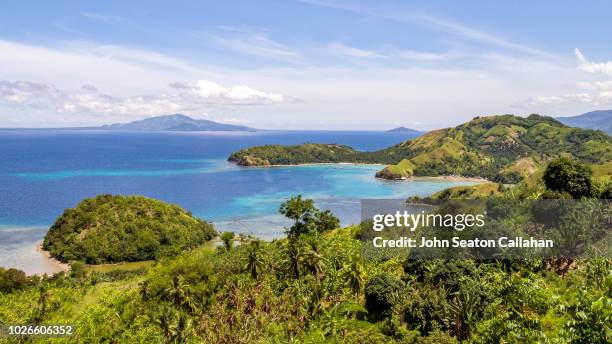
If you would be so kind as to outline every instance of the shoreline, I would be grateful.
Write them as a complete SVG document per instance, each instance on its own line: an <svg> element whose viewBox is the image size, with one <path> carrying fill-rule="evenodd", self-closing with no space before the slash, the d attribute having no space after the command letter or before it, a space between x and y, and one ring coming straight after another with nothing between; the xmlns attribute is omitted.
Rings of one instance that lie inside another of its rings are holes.
<svg viewBox="0 0 612 344"><path fill-rule="evenodd" d="M439 180L455 182L467 182L488 183L493 183L489 180L481 177L467 177L451 175L445 175L443 176L417 176L406 179L407 180Z"/></svg>
<svg viewBox="0 0 612 344"><path fill-rule="evenodd" d="M468 182L487 183L492 181L485 178L479 177L467 177L455 175L443 175L441 176L413 176L408 178L393 180L394 179L376 178L378 179L388 181L399 181L422 180L436 180L456 182ZM365 166L379 166L384 167L389 165L377 163L368 163L346 162L341 162L333 163L335 162L313 163L289 164L279 164L255 166L249 166L239 165L233 161L230 162L241 168L266 168L289 167L319 166L322 165L342 165Z"/></svg>
<svg viewBox="0 0 612 344"><path fill-rule="evenodd" d="M385 166L387 165L376 163L366 163L344 162L334 162L312 163L288 164L280 164L264 165L248 166L240 165L233 161L228 161L239 167L246 168L263 168L286 167L298 167L307 166L330 165L344 165L367 166Z"/></svg>
<svg viewBox="0 0 612 344"><path fill-rule="evenodd" d="M69 264L63 263L56 259L51 256L50 252L43 249L43 244L42 240L37 243L36 251L41 254L47 265L55 270L53 273L64 272L68 272L71 268ZM39 273L35 273L35 275L43 275Z"/></svg>

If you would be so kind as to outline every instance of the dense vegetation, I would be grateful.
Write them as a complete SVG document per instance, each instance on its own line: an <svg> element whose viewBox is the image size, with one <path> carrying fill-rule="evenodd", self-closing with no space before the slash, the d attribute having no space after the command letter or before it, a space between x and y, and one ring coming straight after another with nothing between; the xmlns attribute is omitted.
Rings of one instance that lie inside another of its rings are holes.
<svg viewBox="0 0 612 344"><path fill-rule="evenodd" d="M74 337L45 339L39 341L66 343L325 343L612 343L612 260L604 259L553 258L504 260L444 259L407 259L397 255L374 257L367 251L361 226L339 227L339 220L330 212L317 209L312 201L297 195L280 204L279 212L294 222L286 230L287 237L267 242L241 236L240 245L233 245L237 237L232 231L221 234L222 246L214 247L212 227L178 207L142 197L102 196L84 201L60 216L45 239L44 246L63 261L72 261L72 271L42 278L30 277L15 269L0 269L0 324L75 324ZM234 154L232 160L247 165L353 161L394 163L382 172L384 178L442 174L478 175L519 182L511 186L499 182L446 189L424 200L486 198L487 202L582 198L585 204L610 204L592 198L612 199L612 152L609 137L600 132L568 128L551 119L533 115L528 118L509 116L478 118L459 127L437 131L378 152L359 153L346 146L331 145L271 146L250 148ZM93 263L153 259L128 269L113 265L84 266L80 261ZM588 213L572 212L583 231L594 218ZM521 228L525 217L504 206L496 210L515 215L508 220ZM596 215L609 224L609 209ZM8 342L31 342L31 338L11 338Z"/></svg>
<svg viewBox="0 0 612 344"><path fill-rule="evenodd" d="M335 144L323 144L305 143L305 144L289 146L277 145L270 145L247 148L235 153L231 154L228 160L235 162L239 165L244 166L260 166L283 165L289 165L315 163L330 163L349 162L355 160L359 153L351 147Z"/></svg>
<svg viewBox="0 0 612 344"><path fill-rule="evenodd" d="M269 242L253 240L235 247L229 243L217 248L205 245L179 255L162 259L151 268L132 271L84 272L79 264L68 274L61 273L53 277L23 282L18 288L0 290L0 323L71 323L76 325L75 337L68 339L48 339L53 342L208 343L288 343L459 343L610 343L612 335L612 264L610 260L525 259L519 260L419 260L399 258L365 259L359 225L336 230L337 220L332 214L318 210L311 201L297 196L281 204L279 211L294 220L286 238ZM491 183L482 189L485 196L512 199L543 198L546 193L559 196L570 191L562 185L571 185L583 176L562 172L561 188L550 190L542 177L559 172L558 164L571 171L582 169L582 165L557 161L537 176L510 188ZM235 234L228 232L224 237L230 243ZM592 180L592 195L598 183ZM460 198L461 192L449 192Z"/></svg>
<svg viewBox="0 0 612 344"><path fill-rule="evenodd" d="M352 162L367 163L378 163L392 165L377 174L380 178L403 179L413 175L422 176L454 175L487 177L492 180L507 183L515 183L544 165L551 159L563 153L582 163L599 164L612 161L612 138L602 131L588 130L568 127L549 117L533 115L526 118L510 115L498 116L478 117L469 122L456 127L433 131L391 147L373 152L358 152L346 146L334 145L310 144L294 146L270 146L252 147L233 153L229 159L245 166L261 166L282 164Z"/></svg>
<svg viewBox="0 0 612 344"><path fill-rule="evenodd" d="M124 196L102 195L95 198L84 200L74 208L65 210L52 226L44 238L43 247L50 252L53 257L65 262L77 260L92 264L148 260L177 254L186 249L196 247L213 238L216 234L211 224L196 218L178 206L140 196Z"/></svg>

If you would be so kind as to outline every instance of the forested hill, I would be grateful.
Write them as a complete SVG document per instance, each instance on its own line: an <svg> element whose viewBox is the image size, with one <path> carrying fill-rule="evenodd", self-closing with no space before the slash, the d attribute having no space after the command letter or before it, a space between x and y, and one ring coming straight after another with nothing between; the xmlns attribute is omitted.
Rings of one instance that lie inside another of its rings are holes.
<svg viewBox="0 0 612 344"><path fill-rule="evenodd" d="M286 164L352 162L390 164L377 174L378 178L399 179L415 176L455 175L483 177L502 182L516 182L532 172L552 158L562 155L568 155L581 162L591 164L600 164L612 161L612 139L605 132L568 127L552 118L533 114L526 118L510 115L478 117L457 127L437 130L382 150L371 152L358 152L350 147L331 144L306 144L294 146L263 146L247 148L234 153L228 159L242 166L262 166Z"/></svg>
<svg viewBox="0 0 612 344"><path fill-rule="evenodd" d="M101 195L91 199L85 199L74 208L68 209L57 219L44 238L43 247L54 257L64 262L75 261L83 261L89 264L112 263L127 261L142 261L175 255L186 249L198 246L213 238L216 234L211 224L194 217L181 207L141 196L127 196Z"/></svg>

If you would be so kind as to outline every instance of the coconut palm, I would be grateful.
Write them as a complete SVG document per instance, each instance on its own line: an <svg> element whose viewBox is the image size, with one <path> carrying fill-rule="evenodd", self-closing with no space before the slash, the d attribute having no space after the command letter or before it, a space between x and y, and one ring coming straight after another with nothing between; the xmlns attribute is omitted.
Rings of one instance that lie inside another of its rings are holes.
<svg viewBox="0 0 612 344"><path fill-rule="evenodd" d="M291 277L296 278L296 279L300 277L302 269L302 253L303 249L301 243L298 239L289 240L284 252L285 258L284 262L286 267L287 274Z"/></svg>
<svg viewBox="0 0 612 344"><path fill-rule="evenodd" d="M198 305L195 299L190 291L190 286L184 282L184 278L179 275L175 275L173 279L170 287L165 290L168 299L172 301L176 306L186 310L192 313L198 312Z"/></svg>
<svg viewBox="0 0 612 344"><path fill-rule="evenodd" d="M343 267L343 275L353 294L359 301L359 296L363 290L364 286L365 273L363 265L361 261L358 257L354 256L349 260L348 264Z"/></svg>
<svg viewBox="0 0 612 344"><path fill-rule="evenodd" d="M260 241L256 240L247 246L247 252L245 268L244 269L250 273L253 279L257 280L261 275L264 269L265 263L263 252Z"/></svg>

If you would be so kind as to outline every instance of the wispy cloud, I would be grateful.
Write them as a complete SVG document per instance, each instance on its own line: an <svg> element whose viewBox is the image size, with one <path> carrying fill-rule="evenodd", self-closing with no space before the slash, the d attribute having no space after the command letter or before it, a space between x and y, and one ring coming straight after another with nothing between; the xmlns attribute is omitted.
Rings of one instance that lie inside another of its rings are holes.
<svg viewBox="0 0 612 344"><path fill-rule="evenodd" d="M444 52L439 53L433 52L426 52L410 50L402 50L396 55L403 59L418 61L440 61L452 59L462 57L466 54L456 51L452 50Z"/></svg>
<svg viewBox="0 0 612 344"><path fill-rule="evenodd" d="M391 10L381 6L365 6L359 3L351 3L321 0L300 0L308 4L356 13L377 18L390 20L402 23L428 25L447 33L463 37L464 38L520 52L548 58L557 58L554 55L539 49L517 43L502 37L480 30L473 28L463 24L439 17L420 12L407 11L396 8Z"/></svg>
<svg viewBox="0 0 612 344"><path fill-rule="evenodd" d="M91 19L92 19L105 22L121 22L125 20L124 17L118 15L104 14L89 12L81 12L81 16Z"/></svg>
<svg viewBox="0 0 612 344"><path fill-rule="evenodd" d="M241 54L288 62L298 63L302 60L301 54L294 48L277 42L271 39L265 33L255 33L243 34L239 31L231 35L217 35L211 34L206 36L214 42L225 48L232 50Z"/></svg>
<svg viewBox="0 0 612 344"><path fill-rule="evenodd" d="M328 45L328 51L333 55L337 55L350 57L365 58L378 58L385 57L383 54L370 50L363 49L349 46L344 44L340 42L333 42Z"/></svg>

